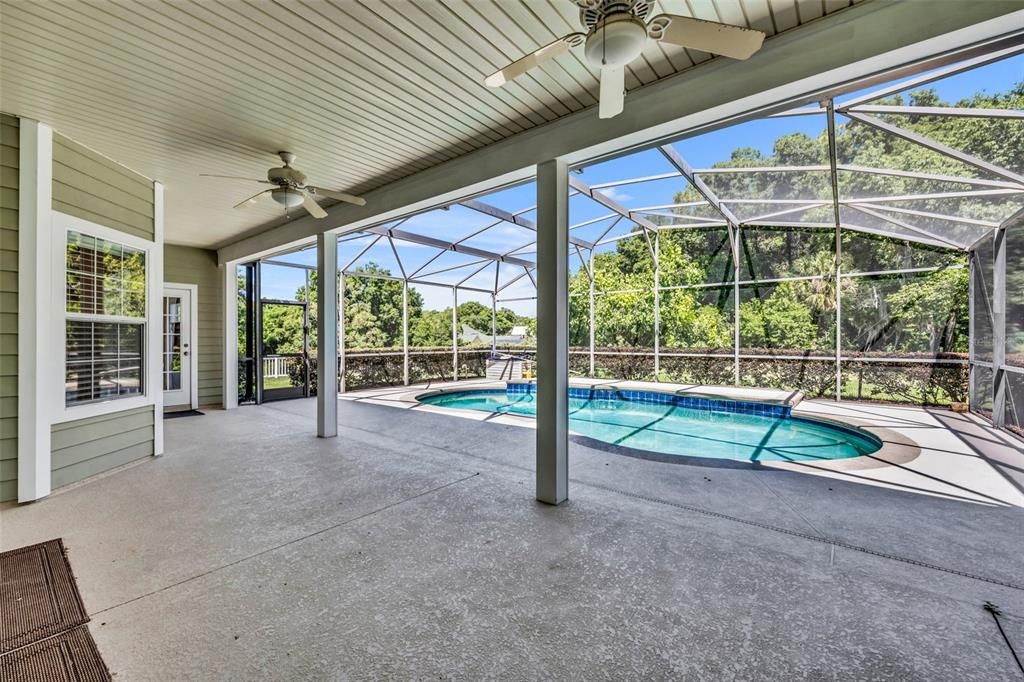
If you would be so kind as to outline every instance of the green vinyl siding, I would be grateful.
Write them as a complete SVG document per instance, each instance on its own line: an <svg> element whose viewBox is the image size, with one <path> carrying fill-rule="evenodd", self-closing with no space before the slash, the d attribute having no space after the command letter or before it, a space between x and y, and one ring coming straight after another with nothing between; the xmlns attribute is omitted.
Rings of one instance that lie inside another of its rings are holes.
<svg viewBox="0 0 1024 682"><path fill-rule="evenodd" d="M183 246L167 245L164 250L164 282L198 285L198 297L193 314L198 316L198 348L195 355L198 359L198 399L200 405L221 405L223 382L223 274L218 265L215 251Z"/></svg>
<svg viewBox="0 0 1024 682"><path fill-rule="evenodd" d="M18 258L19 121L16 117L0 113L0 501L17 499L17 384L18 362L17 354Z"/></svg>
<svg viewBox="0 0 1024 682"><path fill-rule="evenodd" d="M52 208L58 211L148 240L154 239L154 198L152 181L58 134L53 135L53 179Z"/></svg>
<svg viewBox="0 0 1024 682"><path fill-rule="evenodd" d="M153 454L154 424L152 405L139 408L52 425L51 434L52 459L51 464L52 477L51 484L53 488L69 484L87 477Z"/></svg>
<svg viewBox="0 0 1024 682"><path fill-rule="evenodd" d="M155 239L154 192L152 181L56 133L53 137L53 176L52 209L134 236L150 240ZM146 406L53 425L51 431L51 487L57 488L154 453L153 406ZM152 323L160 324L161 317L156 313Z"/></svg>

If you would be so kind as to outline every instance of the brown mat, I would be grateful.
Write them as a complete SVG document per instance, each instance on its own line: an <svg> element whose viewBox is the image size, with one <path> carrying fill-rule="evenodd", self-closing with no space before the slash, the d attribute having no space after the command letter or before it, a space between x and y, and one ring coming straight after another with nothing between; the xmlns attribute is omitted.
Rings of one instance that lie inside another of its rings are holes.
<svg viewBox="0 0 1024 682"><path fill-rule="evenodd" d="M67 632L30 644L0 658L0 682L14 681L25 682L110 682L111 677L86 626L80 626Z"/></svg>
<svg viewBox="0 0 1024 682"><path fill-rule="evenodd" d="M57 539L0 553L0 657L20 647L71 629L89 620L79 593L61 540Z"/></svg>

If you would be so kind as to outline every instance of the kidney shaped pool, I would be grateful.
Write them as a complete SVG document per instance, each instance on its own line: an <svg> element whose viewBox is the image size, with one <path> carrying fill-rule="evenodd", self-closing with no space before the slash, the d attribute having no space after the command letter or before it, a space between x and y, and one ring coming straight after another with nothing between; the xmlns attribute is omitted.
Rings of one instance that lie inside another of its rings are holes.
<svg viewBox="0 0 1024 682"><path fill-rule="evenodd" d="M879 449L881 442L864 431L791 415L787 406L713 399L639 391L571 388L569 399L569 427L577 434L615 445L633 449L669 455L761 462L766 461L815 461L843 459L871 454ZM535 393L530 385L510 385L508 390L469 390L426 394L416 397L422 403L443 407L536 417Z"/></svg>

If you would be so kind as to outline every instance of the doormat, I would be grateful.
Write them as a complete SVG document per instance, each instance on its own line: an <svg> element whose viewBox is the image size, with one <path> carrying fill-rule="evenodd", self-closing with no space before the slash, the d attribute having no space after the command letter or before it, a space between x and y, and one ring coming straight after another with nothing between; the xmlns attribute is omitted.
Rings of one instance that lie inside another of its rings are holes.
<svg viewBox="0 0 1024 682"><path fill-rule="evenodd" d="M13 652L0 657L0 680L16 680L28 682L110 682L112 678L86 626L82 625L60 634L32 643Z"/></svg>
<svg viewBox="0 0 1024 682"><path fill-rule="evenodd" d="M49 541L0 553L0 680L109 680L110 676L84 624L89 621L61 539Z"/></svg>
<svg viewBox="0 0 1024 682"><path fill-rule="evenodd" d="M168 412L164 413L164 420L170 419L193 416L201 416L206 414L198 410L193 409L191 410Z"/></svg>

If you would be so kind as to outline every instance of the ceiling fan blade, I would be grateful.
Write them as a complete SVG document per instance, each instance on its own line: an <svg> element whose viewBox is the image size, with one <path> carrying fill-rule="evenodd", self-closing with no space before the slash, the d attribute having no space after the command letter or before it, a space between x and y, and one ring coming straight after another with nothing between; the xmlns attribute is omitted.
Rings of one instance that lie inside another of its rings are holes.
<svg viewBox="0 0 1024 682"><path fill-rule="evenodd" d="M318 219L327 217L327 213L313 198L309 193L303 191L303 205L307 212L313 217Z"/></svg>
<svg viewBox="0 0 1024 682"><path fill-rule="evenodd" d="M571 33L527 55L486 77L484 81L486 85L493 88L502 86L508 82L522 75L531 69L566 52L570 49L583 44L586 35L582 33Z"/></svg>
<svg viewBox="0 0 1024 682"><path fill-rule="evenodd" d="M234 206L235 209L245 208L258 202L270 196L270 194L273 190L268 189L260 192Z"/></svg>
<svg viewBox="0 0 1024 682"><path fill-rule="evenodd" d="M655 17L648 23L648 34L652 39L741 60L747 59L761 48L765 36L763 32L743 27L675 15L663 14Z"/></svg>
<svg viewBox="0 0 1024 682"><path fill-rule="evenodd" d="M364 198L342 192L313 187L309 187L308 189L317 195L322 195L330 198L360 206L365 206L366 202Z"/></svg>
<svg viewBox="0 0 1024 682"><path fill-rule="evenodd" d="M212 174L199 174L200 177L207 177L227 179L243 180L251 182L255 182L265 184L272 184L266 180L262 180L237 176L232 176Z"/></svg>
<svg viewBox="0 0 1024 682"><path fill-rule="evenodd" d="M622 112L624 107L624 67L601 68L599 106L599 118L604 119L611 118Z"/></svg>

